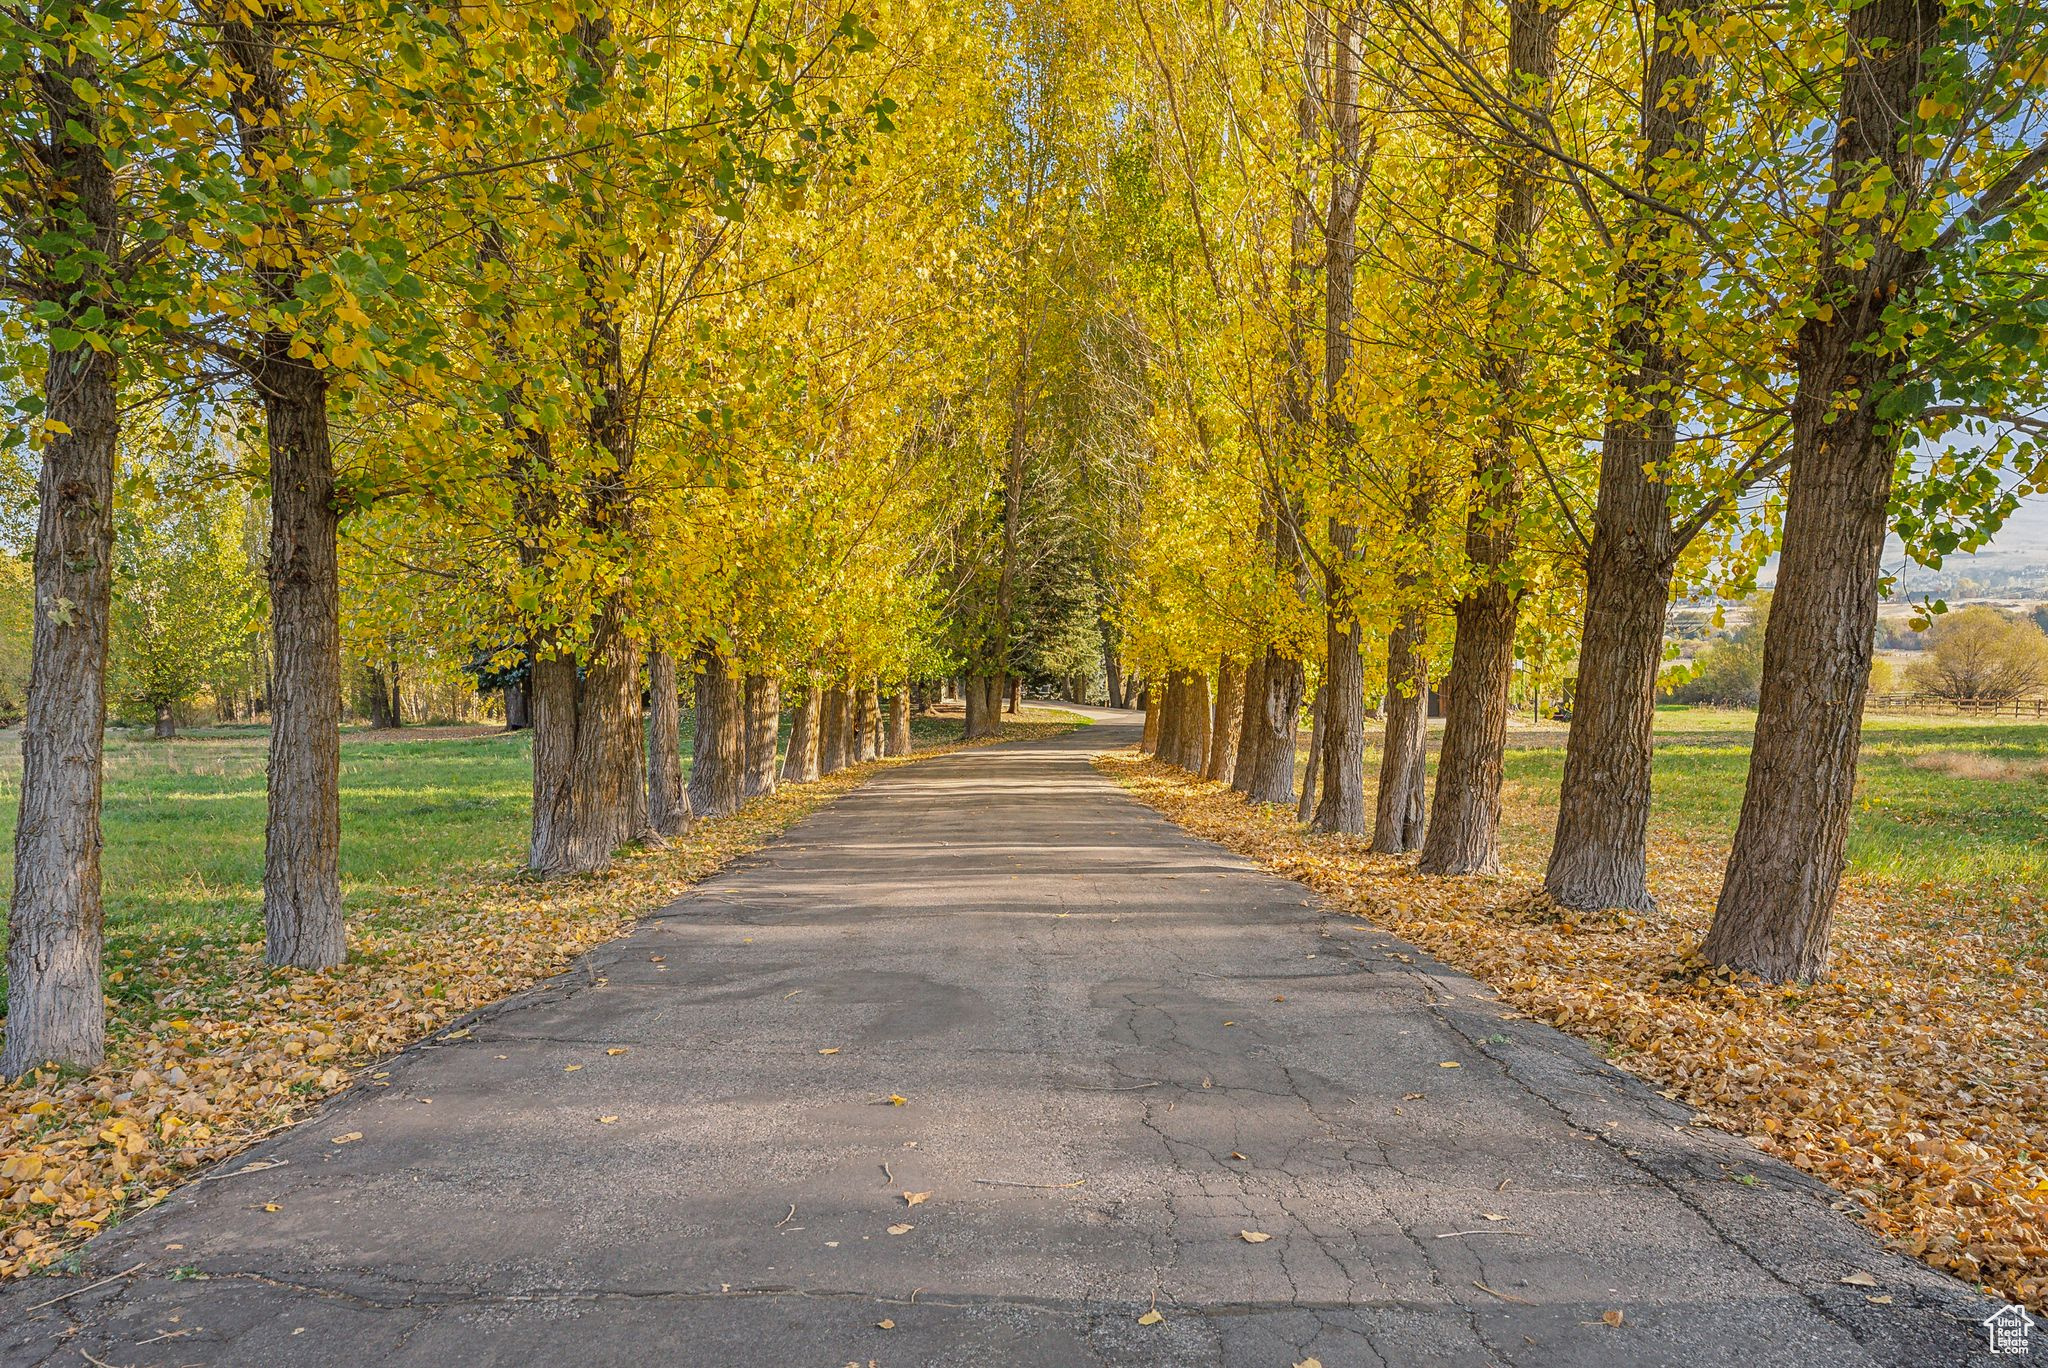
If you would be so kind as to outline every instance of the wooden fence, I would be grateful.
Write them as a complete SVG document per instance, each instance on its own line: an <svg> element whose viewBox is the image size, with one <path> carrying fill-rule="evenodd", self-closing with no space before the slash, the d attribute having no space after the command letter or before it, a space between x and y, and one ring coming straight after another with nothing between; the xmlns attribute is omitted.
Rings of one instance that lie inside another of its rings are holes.
<svg viewBox="0 0 2048 1368"><path fill-rule="evenodd" d="M1866 701L1866 710L1882 712L1922 712L1972 715L1989 717L2048 718L2048 699L2028 698L1995 702L1980 700L1954 700L1927 694L1886 694L1869 696Z"/></svg>

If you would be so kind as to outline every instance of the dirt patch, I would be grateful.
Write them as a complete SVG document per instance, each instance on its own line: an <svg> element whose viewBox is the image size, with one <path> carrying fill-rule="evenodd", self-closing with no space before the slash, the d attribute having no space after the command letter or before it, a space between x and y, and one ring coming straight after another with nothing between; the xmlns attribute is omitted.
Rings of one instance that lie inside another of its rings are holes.
<svg viewBox="0 0 2048 1368"><path fill-rule="evenodd" d="M1911 768L1938 772L1949 777L1966 780L2009 782L2023 779L2048 777L2048 759L2012 759L1965 751L1937 751L1910 757L1906 763Z"/></svg>

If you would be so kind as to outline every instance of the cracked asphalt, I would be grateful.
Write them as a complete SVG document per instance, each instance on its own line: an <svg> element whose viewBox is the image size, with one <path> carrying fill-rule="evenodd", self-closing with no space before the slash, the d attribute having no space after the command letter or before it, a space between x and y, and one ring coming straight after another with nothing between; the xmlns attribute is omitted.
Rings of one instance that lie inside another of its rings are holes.
<svg viewBox="0 0 2048 1368"><path fill-rule="evenodd" d="M10 1365L1160 1365L1732 1365L2013 1364L1985 1353L1976 1322L1997 1304L1871 1241L1827 1189L1710 1128L1554 1030L1514 1016L1479 983L1166 822L1091 770L1090 753L1135 739L1133 715L1105 713L1080 733L948 756L886 773L551 981L398 1058L353 1092L95 1241L81 1281L20 1281L0 1292L0 1362Z"/></svg>

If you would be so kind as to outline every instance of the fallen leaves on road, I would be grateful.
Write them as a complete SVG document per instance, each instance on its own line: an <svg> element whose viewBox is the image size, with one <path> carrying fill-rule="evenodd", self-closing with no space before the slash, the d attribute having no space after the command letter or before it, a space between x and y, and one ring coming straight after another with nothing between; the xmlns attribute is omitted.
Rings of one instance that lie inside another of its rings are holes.
<svg viewBox="0 0 2048 1368"><path fill-rule="evenodd" d="M1860 1217L1898 1248L2039 1311L2048 1309L2048 1069L2048 905L2012 905L1965 888L1847 884L1836 915L1832 975L1821 983L1772 986L1707 968L1695 953L1713 913L1725 850L1664 832L1651 845L1651 871L1661 910L1645 917L1571 913L1541 899L1533 872L1465 880L1418 875L1410 860L1371 854L1363 839L1309 835L1280 807L1253 807L1225 788L1125 752L1097 757L1097 767L1192 832L1248 856L1485 981L1513 1008L1591 1041L1616 1064L1849 1195Z"/></svg>
<svg viewBox="0 0 2048 1368"><path fill-rule="evenodd" d="M337 1145L345 1145L362 1139L362 1133L358 1131L353 1131L331 1137L331 1143Z"/></svg>
<svg viewBox="0 0 2048 1368"><path fill-rule="evenodd" d="M772 839L798 820L887 768L966 748L955 742L902 758L871 762L754 800L729 817L703 822L664 849L625 854L607 874L538 884L520 874L418 886L395 905L349 915L349 964L319 973L267 968L260 941L167 940L108 960L109 1008L108 1062L88 1075L44 1068L0 1088L0 1278L32 1272L122 1214L158 1201L195 1170L226 1158L352 1084L361 1067L431 1035L455 1018L560 972L582 953L627 931L637 915L670 904L695 882ZM1005 739L1055 735L1078 724L1060 722L1005 723Z"/></svg>
<svg viewBox="0 0 2048 1368"><path fill-rule="evenodd" d="M1153 1326L1165 1323L1165 1317L1154 1308L1137 1317L1136 1323L1142 1326Z"/></svg>
<svg viewBox="0 0 2048 1368"><path fill-rule="evenodd" d="M912 1231L917 1227L908 1223L891 1224L887 1229L887 1233L892 1236L901 1236Z"/></svg>
<svg viewBox="0 0 2048 1368"><path fill-rule="evenodd" d="M907 1207L915 1207L928 1201L932 1194L928 1191L915 1192L905 1191L902 1195Z"/></svg>
<svg viewBox="0 0 2048 1368"><path fill-rule="evenodd" d="M1604 1312L1601 1319L1604 1324L1611 1328L1621 1328L1625 1321L1624 1311L1617 1309L1611 1309Z"/></svg>
<svg viewBox="0 0 2048 1368"><path fill-rule="evenodd" d="M1251 1244L1258 1244L1266 1242L1272 1238L1269 1233L1247 1230L1242 1230L1240 1234L1242 1241Z"/></svg>

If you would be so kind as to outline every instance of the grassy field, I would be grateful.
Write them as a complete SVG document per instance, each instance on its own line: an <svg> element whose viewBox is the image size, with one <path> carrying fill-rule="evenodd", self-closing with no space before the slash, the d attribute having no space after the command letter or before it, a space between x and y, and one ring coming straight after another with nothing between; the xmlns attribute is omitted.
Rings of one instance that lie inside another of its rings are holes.
<svg viewBox="0 0 2048 1368"><path fill-rule="evenodd" d="M145 731L109 730L105 773L103 878L109 963L168 944L231 945L260 937L267 733L260 727L218 727L158 742ZM530 734L465 727L345 733L341 746L342 875L345 900L352 914L375 911L416 894L421 885L452 885L515 866L524 858L530 811ZM21 779L17 732L0 738L0 885L11 892L13 833ZM959 739L961 721L939 717L914 719L914 739L921 746ZM687 713L683 740L686 774L691 736ZM109 989L121 996L125 980L115 977ZM4 979L0 979L0 1013L4 1013Z"/></svg>
<svg viewBox="0 0 2048 1368"><path fill-rule="evenodd" d="M1968 889L1974 896L2040 902L2048 893L2048 725L1961 717L1872 715L1867 721L1848 851L1850 874L1898 885ZM1739 813L1755 716L1751 711L1666 707L1657 716L1652 837L1723 843L1732 836ZM1557 725L1512 730L1503 836L1517 866L1539 870L1547 855L1564 758L1565 728Z"/></svg>

